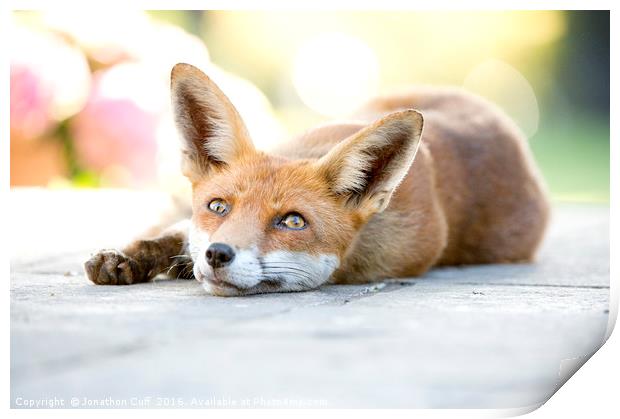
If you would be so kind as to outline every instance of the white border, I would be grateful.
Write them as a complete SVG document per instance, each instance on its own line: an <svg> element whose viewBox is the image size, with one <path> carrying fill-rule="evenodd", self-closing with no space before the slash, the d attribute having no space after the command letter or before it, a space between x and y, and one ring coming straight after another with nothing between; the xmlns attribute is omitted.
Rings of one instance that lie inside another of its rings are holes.
<svg viewBox="0 0 620 419"><path fill-rule="evenodd" d="M10 129L9 125L10 117L9 74L9 61L8 50L4 46L4 42L0 41L0 79L2 83L0 98L0 232L8 232L8 224L11 211L7 206L10 205L9 196L10 172ZM2 297L4 314L2 355L2 387L5 397L3 401L8 408L9 403L10 375L10 359L9 352L10 330L10 302L9 281L10 275L8 241L8 237L4 236L0 241L0 266L1 278L5 279L5 292ZM1 3L0 5L0 40L8 40L9 26L9 17Z"/></svg>
<svg viewBox="0 0 620 419"><path fill-rule="evenodd" d="M130 2L122 0L109 0L100 3L104 6L94 5L90 2L79 3L71 0L8 0L8 10L48 9L69 8L73 11L78 10L82 7L108 9L116 8L146 10L299 10L353 10L495 10L608 10L613 9L614 1L610 0L593 0L589 1L577 0L512 0L506 1L472 0L465 2L461 2L453 0L380 0L358 0L353 3L346 0L315 0L306 2L283 0L237 0L233 1L219 0L149 0L134 0Z"/></svg>

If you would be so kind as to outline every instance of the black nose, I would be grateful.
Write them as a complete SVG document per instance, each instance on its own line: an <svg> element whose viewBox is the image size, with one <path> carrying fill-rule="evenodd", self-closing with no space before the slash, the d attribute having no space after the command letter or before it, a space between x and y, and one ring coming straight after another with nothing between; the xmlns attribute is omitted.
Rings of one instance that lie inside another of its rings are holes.
<svg viewBox="0 0 620 419"><path fill-rule="evenodd" d="M230 264L234 260L235 254L234 250L228 245L223 243L212 243L208 248L206 252L206 257L208 264L214 268L218 268L226 266Z"/></svg>

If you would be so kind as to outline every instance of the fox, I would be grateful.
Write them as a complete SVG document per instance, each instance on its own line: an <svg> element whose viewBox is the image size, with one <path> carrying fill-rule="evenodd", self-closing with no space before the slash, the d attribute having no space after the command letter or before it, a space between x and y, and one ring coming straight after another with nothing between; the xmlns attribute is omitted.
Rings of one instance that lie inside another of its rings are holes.
<svg viewBox="0 0 620 419"><path fill-rule="evenodd" d="M191 216L149 237L139 238L121 250L103 250L93 255L84 265L88 279L98 285L126 285L147 282L161 274L200 281L207 294L218 296L239 296L264 293L312 290L324 284L365 284L394 278L419 278L432 267L533 262L551 215L548 193L525 136L508 116L490 102L456 87L414 86L371 99L346 120L329 122L310 129L269 152L257 150L238 111L225 94L205 73L190 64L180 63L172 68L170 89L174 118L181 140L181 171L191 184ZM185 258L183 269L178 268L177 258Z"/></svg>

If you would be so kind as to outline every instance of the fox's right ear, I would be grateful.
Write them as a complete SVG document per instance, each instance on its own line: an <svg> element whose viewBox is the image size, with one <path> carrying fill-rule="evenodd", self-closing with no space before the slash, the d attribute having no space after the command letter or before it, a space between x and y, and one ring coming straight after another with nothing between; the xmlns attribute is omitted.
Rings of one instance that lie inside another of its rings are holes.
<svg viewBox="0 0 620 419"><path fill-rule="evenodd" d="M253 153L255 150L245 125L237 110L226 96L210 78L197 68L188 64L180 63L174 66L171 75L171 95L176 125L183 138L183 174L192 181L196 181L203 177L214 167L219 167L227 165L245 155Z"/></svg>
<svg viewBox="0 0 620 419"><path fill-rule="evenodd" d="M388 205L394 191L407 174L418 150L423 128L423 117L419 112L409 109L389 114L336 145L316 163L319 172L325 177L334 195L343 198L346 205L360 209L369 214L383 211Z"/></svg>

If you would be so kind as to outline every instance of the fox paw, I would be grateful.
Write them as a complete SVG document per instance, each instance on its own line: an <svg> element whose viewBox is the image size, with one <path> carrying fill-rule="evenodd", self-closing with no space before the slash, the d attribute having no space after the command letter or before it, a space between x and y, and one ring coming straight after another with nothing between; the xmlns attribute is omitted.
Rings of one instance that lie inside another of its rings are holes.
<svg viewBox="0 0 620 419"><path fill-rule="evenodd" d="M127 285L139 282L143 282L139 264L133 259L116 250L103 250L92 256L90 260L85 263L84 267L89 280L98 285Z"/></svg>

